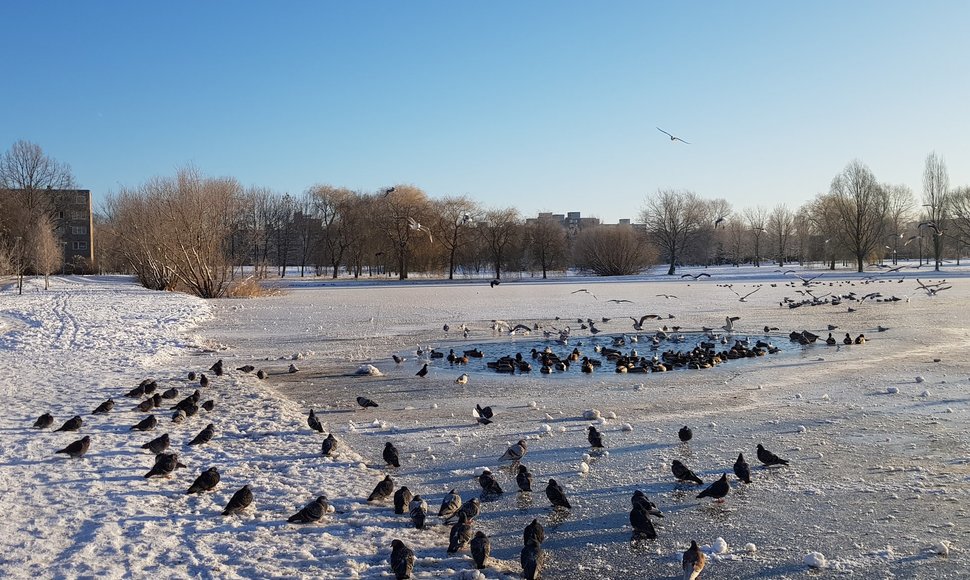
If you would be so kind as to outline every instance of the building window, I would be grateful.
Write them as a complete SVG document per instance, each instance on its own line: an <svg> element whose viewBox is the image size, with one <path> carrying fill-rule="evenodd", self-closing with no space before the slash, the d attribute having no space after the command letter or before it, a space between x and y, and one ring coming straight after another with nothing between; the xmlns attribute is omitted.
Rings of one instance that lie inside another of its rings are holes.
<svg viewBox="0 0 970 580"><path fill-rule="evenodd" d="M86 235L87 233L87 227L85 226L71 226L71 231L72 235Z"/></svg>
<svg viewBox="0 0 970 580"><path fill-rule="evenodd" d="M83 211L72 210L69 215L71 220L84 220L88 218Z"/></svg>
<svg viewBox="0 0 970 580"><path fill-rule="evenodd" d="M77 250L86 250L87 248L87 242L83 241L74 241L72 244L72 249Z"/></svg>

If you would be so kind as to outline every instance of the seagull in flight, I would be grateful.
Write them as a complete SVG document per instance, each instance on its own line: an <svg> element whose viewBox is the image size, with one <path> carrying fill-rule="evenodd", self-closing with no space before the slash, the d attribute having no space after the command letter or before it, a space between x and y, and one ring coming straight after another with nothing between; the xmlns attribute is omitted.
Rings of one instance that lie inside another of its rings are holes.
<svg viewBox="0 0 970 580"><path fill-rule="evenodd" d="M583 288L584 289L579 289L575 291L571 292L571 294L582 293L586 293L593 297L593 298L598 300L598 298L587 289Z"/></svg>
<svg viewBox="0 0 970 580"><path fill-rule="evenodd" d="M680 141L686 144L690 144L690 143L684 140L669 133L658 127L657 128L658 130L663 133L669 136L670 140L673 141Z"/></svg>
<svg viewBox="0 0 970 580"><path fill-rule="evenodd" d="M630 300L622 299L609 299L611 300L607 300L607 302L612 302L617 304L624 303L634 303Z"/></svg>
<svg viewBox="0 0 970 580"><path fill-rule="evenodd" d="M408 217L409 223L409 227L413 230L418 231L422 231L429 236L429 242L433 244L433 239L432 234L430 229L422 225L418 222L412 217Z"/></svg>
<svg viewBox="0 0 970 580"><path fill-rule="evenodd" d="M657 294L656 297L663 297L666 299L678 299L678 297L674 295L664 294Z"/></svg>
<svg viewBox="0 0 970 580"><path fill-rule="evenodd" d="M746 298L750 296L755 293L761 289L760 285L752 291L744 295L743 296L733 289L734 288L729 287L729 289L739 297L739 302L746 302Z"/></svg>
<svg viewBox="0 0 970 580"><path fill-rule="evenodd" d="M695 281L702 277L710 277L711 275L705 272L701 272L701 273L695 275L689 274L683 274L680 278L690 277L694 279Z"/></svg>

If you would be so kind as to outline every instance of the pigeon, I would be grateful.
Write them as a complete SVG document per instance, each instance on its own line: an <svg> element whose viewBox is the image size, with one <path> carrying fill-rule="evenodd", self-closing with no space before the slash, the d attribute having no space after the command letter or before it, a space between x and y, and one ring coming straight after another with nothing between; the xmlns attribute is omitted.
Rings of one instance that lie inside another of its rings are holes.
<svg viewBox="0 0 970 580"><path fill-rule="evenodd" d="M222 376L224 373L223 359L219 359L208 369L214 372L216 376Z"/></svg>
<svg viewBox="0 0 970 580"><path fill-rule="evenodd" d="M56 451L55 453L61 453L66 454L73 458L81 458L88 450L90 446L90 436L87 435L82 438L73 442L63 449Z"/></svg>
<svg viewBox="0 0 970 580"><path fill-rule="evenodd" d="M253 501L253 496L250 485L246 484L234 493L221 515L231 515L239 513L246 509Z"/></svg>
<svg viewBox="0 0 970 580"><path fill-rule="evenodd" d="M196 379L196 374L194 371L190 371L187 375L187 380L190 381L195 381Z"/></svg>
<svg viewBox="0 0 970 580"><path fill-rule="evenodd" d="M92 414L106 414L110 412L113 408L115 403L111 398L103 402L96 408L92 412Z"/></svg>
<svg viewBox="0 0 970 580"><path fill-rule="evenodd" d="M631 498L631 502L634 507L640 506L650 515L662 518L664 517L663 513L659 510L655 504L649 500L643 492L639 490L635 490Z"/></svg>
<svg viewBox="0 0 970 580"><path fill-rule="evenodd" d="M409 503L409 513L412 523L416 529L423 529L426 521L428 510L427 502L419 495L415 495Z"/></svg>
<svg viewBox="0 0 970 580"><path fill-rule="evenodd" d="M540 544L534 540L525 543L520 555L520 560L523 570L523 577L527 580L536 580L540 578L544 557L543 551Z"/></svg>
<svg viewBox="0 0 970 580"><path fill-rule="evenodd" d="M462 498L457 494L455 489L452 489L443 499L438 515L447 521L456 515L462 506Z"/></svg>
<svg viewBox="0 0 970 580"><path fill-rule="evenodd" d="M187 417L186 412L181 409L177 409L173 414L171 419L173 423L179 424L185 421Z"/></svg>
<svg viewBox="0 0 970 580"><path fill-rule="evenodd" d="M425 377L428 373L428 363L425 363L422 367L416 374L416 376L421 377Z"/></svg>
<svg viewBox="0 0 970 580"><path fill-rule="evenodd" d="M329 507L329 502L326 496L322 495L309 503L298 512L287 519L288 523L312 523L320 520L327 511Z"/></svg>
<svg viewBox="0 0 970 580"><path fill-rule="evenodd" d="M264 370L260 369L256 372L256 377L261 380L264 380L267 376L266 372Z"/></svg>
<svg viewBox="0 0 970 580"><path fill-rule="evenodd" d="M733 467L734 472L738 479L744 483L747 484L751 483L750 474L750 467L743 457L743 453L739 453L738 457Z"/></svg>
<svg viewBox="0 0 970 580"><path fill-rule="evenodd" d="M211 400L211 399L206 401L201 404L201 407L208 412L212 411L214 407L214 400Z"/></svg>
<svg viewBox="0 0 970 580"><path fill-rule="evenodd" d="M159 407L162 399L161 395L156 393L156 394L142 401L137 405L136 404L135 410L142 412L147 412L157 407Z"/></svg>
<svg viewBox="0 0 970 580"><path fill-rule="evenodd" d="M468 373L464 373L458 377L455 381L456 384L464 385L468 383L469 377Z"/></svg>
<svg viewBox="0 0 970 580"><path fill-rule="evenodd" d="M287 373L292 374L300 371L299 370L299 369L295 364L291 363L288 368Z"/></svg>
<svg viewBox="0 0 970 580"><path fill-rule="evenodd" d="M392 354L392 358L395 363L398 364L404 363L406 359L403 358L396 354Z"/></svg>
<svg viewBox="0 0 970 580"><path fill-rule="evenodd" d="M396 468L400 467L399 453L396 447L390 442L386 442L382 455L383 459L387 464Z"/></svg>
<svg viewBox="0 0 970 580"><path fill-rule="evenodd" d="M485 564L490 554L491 549L490 540L484 532L478 531L472 539L470 543L470 548L475 567L480 570L485 568Z"/></svg>
<svg viewBox="0 0 970 580"><path fill-rule="evenodd" d="M458 552L466 544L471 540L472 534L472 527L468 520L467 515L463 512L459 512L458 516L458 520L452 527L449 536L449 546L446 553L452 554Z"/></svg>
<svg viewBox="0 0 970 580"><path fill-rule="evenodd" d="M336 445L337 441L334 436L330 433L323 442L321 451L322 455L326 457L330 455L333 451Z"/></svg>
<svg viewBox="0 0 970 580"><path fill-rule="evenodd" d="M497 279L494 279L490 281L490 287L493 288L496 286L500 285L501 281Z"/></svg>
<svg viewBox="0 0 970 580"><path fill-rule="evenodd" d="M482 407L476 403L476 407L473 411L473 415L479 424L486 425L492 423L492 419L494 415L491 406Z"/></svg>
<svg viewBox="0 0 970 580"><path fill-rule="evenodd" d="M603 448L604 446L602 438L602 434L592 425L588 427L588 432L587 437L591 447L596 448Z"/></svg>
<svg viewBox="0 0 970 580"><path fill-rule="evenodd" d="M236 370L245 373L249 373L257 369L252 365L248 365L248 364L237 368Z"/></svg>
<svg viewBox="0 0 970 580"><path fill-rule="evenodd" d="M153 415L149 415L136 424L130 427L130 430L148 431L152 430L157 426L158 422L157 418Z"/></svg>
<svg viewBox="0 0 970 580"><path fill-rule="evenodd" d="M527 492L531 492L533 479L532 474L530 473L525 465L520 464L518 467L518 472L516 476L516 482L520 491Z"/></svg>
<svg viewBox="0 0 970 580"><path fill-rule="evenodd" d="M459 511L459 515L466 515L467 520L471 521L481 513L481 501L477 498L473 498L462 505Z"/></svg>
<svg viewBox="0 0 970 580"><path fill-rule="evenodd" d="M698 484L703 484L703 481L681 462L678 460L674 459L672 463L672 473L678 481L689 481Z"/></svg>
<svg viewBox="0 0 970 580"><path fill-rule="evenodd" d="M214 424L210 423L191 440L187 445L199 445L207 443L213 438L215 431Z"/></svg>
<svg viewBox="0 0 970 580"><path fill-rule="evenodd" d="M545 537L544 528L535 517L524 529L523 534L523 541L526 545L532 540L540 544L544 542Z"/></svg>
<svg viewBox="0 0 970 580"><path fill-rule="evenodd" d="M178 388L173 387L168 389L161 394L161 398L166 399L172 399L176 398L179 394Z"/></svg>
<svg viewBox="0 0 970 580"><path fill-rule="evenodd" d="M520 461L527 452L527 446L526 441L520 439L517 443L509 447L500 459L503 460L510 460L514 463Z"/></svg>
<svg viewBox="0 0 970 580"><path fill-rule="evenodd" d="M394 572L396 580L403 580L411 578L415 557L414 552L399 539L392 540L392 550L390 558L391 566Z"/></svg>
<svg viewBox="0 0 970 580"><path fill-rule="evenodd" d="M683 426L678 432L678 436L681 442L687 442L691 440L693 435L692 430L687 426Z"/></svg>
<svg viewBox="0 0 970 580"><path fill-rule="evenodd" d="M765 466L788 465L788 461L781 458L763 447L762 444L758 444L757 449L757 457Z"/></svg>
<svg viewBox="0 0 970 580"><path fill-rule="evenodd" d="M727 479L726 473L724 473L721 478L716 481L698 495L697 498L711 497L720 503L730 490L730 486Z"/></svg>
<svg viewBox="0 0 970 580"><path fill-rule="evenodd" d="M394 514L403 514L413 498L411 493L408 487L403 486L394 492L393 498L394 506Z"/></svg>
<svg viewBox="0 0 970 580"><path fill-rule="evenodd" d="M174 472L177 468L185 468L185 465L178 461L178 456L174 453L161 453L156 455L155 463L149 472L144 475L145 478L167 476Z"/></svg>
<svg viewBox="0 0 970 580"><path fill-rule="evenodd" d="M369 407L378 407L378 404L370 399L359 395L356 399L358 405L365 409Z"/></svg>
<svg viewBox="0 0 970 580"><path fill-rule="evenodd" d="M316 416L313 410L314 409L310 409L309 414L307 418L307 423L310 428L321 433L324 433L323 425Z"/></svg>
<svg viewBox="0 0 970 580"><path fill-rule="evenodd" d="M500 485L490 470L486 469L479 475L479 482L483 490L483 494L489 496L502 494L503 491Z"/></svg>
<svg viewBox="0 0 970 580"><path fill-rule="evenodd" d="M705 556L697 544L696 541L692 540L690 548L684 552L682 560L682 568L684 572L683 580L696 580L705 566L706 560Z"/></svg>
<svg viewBox="0 0 970 580"><path fill-rule="evenodd" d="M204 388L209 387L207 386L211 383L207 376L203 373L202 373L199 379L200 386Z"/></svg>
<svg viewBox="0 0 970 580"><path fill-rule="evenodd" d="M186 492L186 494L196 494L212 490L219 482L221 478L216 467L210 467L209 469L201 473L196 479Z"/></svg>
<svg viewBox="0 0 970 580"><path fill-rule="evenodd" d="M550 479L545 490L547 498L548 498L554 507L563 507L567 509L571 509L570 503L566 497L563 489L554 479Z"/></svg>
<svg viewBox="0 0 970 580"><path fill-rule="evenodd" d="M656 531L650 519L647 511L642 504L635 504L632 509L629 516L630 523L634 532L634 536L638 538L657 539Z"/></svg>
<svg viewBox="0 0 970 580"><path fill-rule="evenodd" d="M33 428L40 429L45 429L49 427L53 424L54 420L53 416L49 413L45 413L40 416L36 420L33 425Z"/></svg>
<svg viewBox="0 0 970 580"><path fill-rule="evenodd" d="M167 450L170 446L170 436L166 433L142 445L140 448L147 449L154 454L157 455Z"/></svg>
<svg viewBox="0 0 970 580"><path fill-rule="evenodd" d="M380 501L390 496L394 490L394 480L388 475L377 484L372 492L366 501Z"/></svg>
<svg viewBox="0 0 970 580"><path fill-rule="evenodd" d="M65 422L62 426L55 430L55 432L60 432L75 431L79 430L83 423L82 417L76 415Z"/></svg>

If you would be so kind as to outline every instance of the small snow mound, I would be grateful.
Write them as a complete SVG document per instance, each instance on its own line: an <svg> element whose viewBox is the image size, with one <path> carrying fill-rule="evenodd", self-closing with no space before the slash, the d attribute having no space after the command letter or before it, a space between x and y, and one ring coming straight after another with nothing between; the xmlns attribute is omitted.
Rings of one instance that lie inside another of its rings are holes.
<svg viewBox="0 0 970 580"><path fill-rule="evenodd" d="M804 557L804 563L808 566L812 568L819 568L817 569L825 568L829 565L824 555L819 552L811 552Z"/></svg>
<svg viewBox="0 0 970 580"><path fill-rule="evenodd" d="M622 431L628 432L632 432L633 430L633 426L629 423L623 423L622 427Z"/></svg>
<svg viewBox="0 0 970 580"><path fill-rule="evenodd" d="M546 424L542 424L540 427L540 431L543 433L551 433L552 429L550 425Z"/></svg>
<svg viewBox="0 0 970 580"><path fill-rule="evenodd" d="M930 396L930 392L928 390L924 390L920 395L920 397L926 398Z"/></svg>
<svg viewBox="0 0 970 580"><path fill-rule="evenodd" d="M601 414L599 410L595 409L588 409L583 412L583 418L586 420L597 420L601 418Z"/></svg>
<svg viewBox="0 0 970 580"><path fill-rule="evenodd" d="M728 552L728 545L726 541L721 537L717 537L712 546L713 552L717 554L724 554Z"/></svg>
<svg viewBox="0 0 970 580"><path fill-rule="evenodd" d="M923 383L925 380L926 379L922 376L916 376L915 378L915 382L918 383Z"/></svg>
<svg viewBox="0 0 970 580"><path fill-rule="evenodd" d="M945 540L942 540L935 543L934 544L931 549L932 549L933 553L943 556L948 556L950 549L949 542Z"/></svg>
<svg viewBox="0 0 970 580"><path fill-rule="evenodd" d="M478 570L462 570L457 577L460 580L486 580L486 576L482 572Z"/></svg>
<svg viewBox="0 0 970 580"><path fill-rule="evenodd" d="M431 408L432 409L438 409L439 407L437 403L432 403Z"/></svg>
<svg viewBox="0 0 970 580"><path fill-rule="evenodd" d="M548 413L546 413L544 417L545 420L548 421L553 421L554 419L554 417Z"/></svg>
<svg viewBox="0 0 970 580"><path fill-rule="evenodd" d="M709 425L710 428L715 429L716 429L718 425L717 424L716 422L710 422Z"/></svg>
<svg viewBox="0 0 970 580"><path fill-rule="evenodd" d="M800 393L796 393L795 395L795 399L802 399L802 394Z"/></svg>
<svg viewBox="0 0 970 580"><path fill-rule="evenodd" d="M886 393L889 394L897 394L900 392L899 391L898 387L892 386L886 388Z"/></svg>
<svg viewBox="0 0 970 580"><path fill-rule="evenodd" d="M530 401L528 404L529 407L533 409L535 409L538 407L538 403L535 401Z"/></svg>
<svg viewBox="0 0 970 580"><path fill-rule="evenodd" d="M567 429L566 428L565 426L559 426L558 431L561 433L565 433Z"/></svg>
<svg viewBox="0 0 970 580"><path fill-rule="evenodd" d="M948 407L947 407L945 411L947 413L952 413L954 412L952 408Z"/></svg>
<svg viewBox="0 0 970 580"><path fill-rule="evenodd" d="M488 470L488 468L483 466L478 466L480 467L475 467L473 471L473 475L476 477L481 476L484 471Z"/></svg>
<svg viewBox="0 0 970 580"><path fill-rule="evenodd" d="M591 457L589 453L585 453L582 455L582 459L585 463L586 462L590 461Z"/></svg>
<svg viewBox="0 0 970 580"><path fill-rule="evenodd" d="M753 543L745 543L744 550L749 553L753 553L757 552L757 546Z"/></svg>
<svg viewBox="0 0 970 580"><path fill-rule="evenodd" d="M807 429L805 425L798 425L798 433L806 433L807 431Z"/></svg>
<svg viewBox="0 0 970 580"><path fill-rule="evenodd" d="M830 400L830 398L829 394L823 394L823 396L821 398L824 400Z"/></svg>
<svg viewBox="0 0 970 580"><path fill-rule="evenodd" d="M641 383L634 385L634 390L636 390L638 391L643 389L644 387L644 383Z"/></svg>
<svg viewBox="0 0 970 580"><path fill-rule="evenodd" d="M610 456L610 452L605 450L601 452L601 457L606 458L607 458Z"/></svg>
<svg viewBox="0 0 970 580"><path fill-rule="evenodd" d="M604 417L600 417L596 422L597 424L602 426L608 424L607 419Z"/></svg>
<svg viewBox="0 0 970 580"><path fill-rule="evenodd" d="M615 412L611 411L605 416L609 419L614 420L618 419L617 418L617 416Z"/></svg>
<svg viewBox="0 0 970 580"><path fill-rule="evenodd" d="M581 461L579 465L579 471L580 475L584 475L588 474L590 470L590 466L585 461Z"/></svg>
<svg viewBox="0 0 970 580"><path fill-rule="evenodd" d="M354 374L364 376L383 376L383 373L378 369L372 365L368 364L360 365Z"/></svg>

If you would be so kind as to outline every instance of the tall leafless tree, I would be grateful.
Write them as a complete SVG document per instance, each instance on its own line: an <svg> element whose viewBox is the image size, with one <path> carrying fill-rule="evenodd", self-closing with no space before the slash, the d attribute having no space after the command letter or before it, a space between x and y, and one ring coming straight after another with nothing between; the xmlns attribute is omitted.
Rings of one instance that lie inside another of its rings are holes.
<svg viewBox="0 0 970 580"><path fill-rule="evenodd" d="M535 220L527 224L525 230L529 257L533 264L541 268L543 280L547 278L547 272L551 269L564 267L568 252L568 244L567 233L560 220L544 215L542 215Z"/></svg>
<svg viewBox="0 0 970 580"><path fill-rule="evenodd" d="M774 247L776 260L779 267L783 267L789 251L791 239L795 231L795 213L785 204L778 204L769 213L766 225L768 235Z"/></svg>
<svg viewBox="0 0 970 580"><path fill-rule="evenodd" d="M943 159L933 152L926 157L923 179L923 205L925 209L926 222L934 225L919 233L931 236L934 254L935 270L939 271L943 259L944 241L944 231L950 208L950 201L949 180L947 168Z"/></svg>
<svg viewBox="0 0 970 580"><path fill-rule="evenodd" d="M665 256L669 265L668 275L674 275L678 260L699 234L711 222L709 206L692 191L660 190L654 196L648 198L640 216L655 245Z"/></svg>
<svg viewBox="0 0 970 580"><path fill-rule="evenodd" d="M762 206L756 206L744 209L744 217L748 227L753 242L754 264L757 268L761 266L761 256L762 240L767 230L768 210Z"/></svg>
<svg viewBox="0 0 970 580"><path fill-rule="evenodd" d="M521 233L521 222L517 208L509 208L490 210L485 213L481 221L477 225L477 230L487 250L493 267L493 271L496 279L501 279L502 269L510 255L511 250L519 240Z"/></svg>
<svg viewBox="0 0 970 580"><path fill-rule="evenodd" d="M390 189L376 195L378 200L373 222L367 226L377 228L386 238L396 257L399 280L407 279L409 274L409 261L412 251L412 244L417 243L428 245L434 244L434 233L427 224L430 211L427 195L420 189L412 185L397 185Z"/></svg>
<svg viewBox="0 0 970 580"><path fill-rule="evenodd" d="M29 253L28 260L35 273L44 275L45 290L49 289L49 278L50 274L60 268L63 262L63 251L55 230L54 222L47 214L41 214L29 229L26 248Z"/></svg>
<svg viewBox="0 0 970 580"><path fill-rule="evenodd" d="M453 279L459 252L467 245L473 241L475 232L472 226L481 219L482 210L478 203L465 196L447 197L432 202L432 215L430 222L432 231L437 233L437 237L448 256L448 276L449 280Z"/></svg>
<svg viewBox="0 0 970 580"><path fill-rule="evenodd" d="M886 193L867 166L856 159L848 164L842 172L833 179L830 189L833 210L838 217L841 226L835 231L842 245L855 257L858 272L862 272L867 258L882 250L888 211L888 199Z"/></svg>
<svg viewBox="0 0 970 580"><path fill-rule="evenodd" d="M887 197L887 232L885 236L890 243L885 245L892 256L892 264L897 265L898 252L907 230L907 225L912 221L915 201L912 191L908 186L884 184L883 189Z"/></svg>

